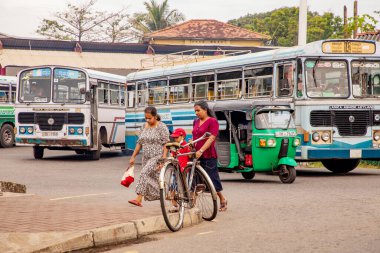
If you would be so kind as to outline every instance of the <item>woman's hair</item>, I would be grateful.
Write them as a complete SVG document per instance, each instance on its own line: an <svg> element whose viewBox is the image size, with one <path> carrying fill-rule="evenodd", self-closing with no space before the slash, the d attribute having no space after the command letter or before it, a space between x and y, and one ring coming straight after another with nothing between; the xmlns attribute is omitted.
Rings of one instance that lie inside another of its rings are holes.
<svg viewBox="0 0 380 253"><path fill-rule="evenodd" d="M144 111L144 113L148 113L152 115L152 116L157 118L158 121L162 120L161 119L160 115L157 113L157 109L155 107L151 106L147 107L146 107Z"/></svg>
<svg viewBox="0 0 380 253"><path fill-rule="evenodd" d="M215 114L209 107L207 101L203 100L195 102L194 107L197 106L201 107L202 109L207 111L207 115L210 117L215 118Z"/></svg>

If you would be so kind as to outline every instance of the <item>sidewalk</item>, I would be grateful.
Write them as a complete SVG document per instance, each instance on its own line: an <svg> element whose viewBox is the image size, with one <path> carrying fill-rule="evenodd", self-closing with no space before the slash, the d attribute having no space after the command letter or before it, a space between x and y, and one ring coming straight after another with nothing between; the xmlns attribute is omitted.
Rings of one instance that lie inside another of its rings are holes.
<svg viewBox="0 0 380 253"><path fill-rule="evenodd" d="M29 195L25 196L18 194L10 194L0 197L0 252L65 252L73 250L123 242L130 240L136 240L142 236L167 230L159 206L155 208L125 207L125 205L116 206L109 204L81 204L62 201L53 201L39 196ZM185 227L202 222L198 210L192 210L186 214Z"/></svg>

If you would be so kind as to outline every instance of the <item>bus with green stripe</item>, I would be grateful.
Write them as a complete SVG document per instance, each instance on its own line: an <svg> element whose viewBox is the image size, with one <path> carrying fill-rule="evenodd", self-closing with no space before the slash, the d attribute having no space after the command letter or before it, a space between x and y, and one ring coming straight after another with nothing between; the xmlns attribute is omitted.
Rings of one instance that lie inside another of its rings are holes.
<svg viewBox="0 0 380 253"><path fill-rule="evenodd" d="M15 76L0 76L0 147L6 148L13 147L15 138L14 134L15 118L14 109L15 95L17 79Z"/></svg>

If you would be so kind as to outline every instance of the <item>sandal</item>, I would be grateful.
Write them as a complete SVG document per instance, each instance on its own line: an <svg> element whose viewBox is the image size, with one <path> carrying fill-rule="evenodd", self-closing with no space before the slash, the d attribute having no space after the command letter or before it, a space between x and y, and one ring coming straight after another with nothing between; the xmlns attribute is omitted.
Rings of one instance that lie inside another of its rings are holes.
<svg viewBox="0 0 380 253"><path fill-rule="evenodd" d="M220 203L220 207L219 210L220 212L227 211L227 201L225 198L225 201Z"/></svg>
<svg viewBox="0 0 380 253"><path fill-rule="evenodd" d="M129 200L128 203L129 203L136 206L143 207L143 205L141 203L134 199L135 200Z"/></svg>

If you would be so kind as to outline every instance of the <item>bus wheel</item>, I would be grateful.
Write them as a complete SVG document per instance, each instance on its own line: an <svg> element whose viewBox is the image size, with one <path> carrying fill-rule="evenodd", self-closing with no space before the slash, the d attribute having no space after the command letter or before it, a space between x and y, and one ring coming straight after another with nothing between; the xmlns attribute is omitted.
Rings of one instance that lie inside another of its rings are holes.
<svg viewBox="0 0 380 253"><path fill-rule="evenodd" d="M321 161L325 168L329 170L334 173L347 173L353 170L359 165L360 161L360 159L333 159L331 160L325 160Z"/></svg>
<svg viewBox="0 0 380 253"><path fill-rule="evenodd" d="M44 148L36 146L34 146L33 149L33 154L35 159L42 159L44 154Z"/></svg>
<svg viewBox="0 0 380 253"><path fill-rule="evenodd" d="M0 146L6 148L8 148L13 147L15 139L13 128L12 126L8 124L4 124L1 129L0 132Z"/></svg>
<svg viewBox="0 0 380 253"><path fill-rule="evenodd" d="M255 172L253 171L249 172L242 172L242 175L244 179L250 180L254 178L255 174Z"/></svg>
<svg viewBox="0 0 380 253"><path fill-rule="evenodd" d="M294 167L293 166L281 165L279 177L282 183L289 184L294 182L296 178L296 171Z"/></svg>

